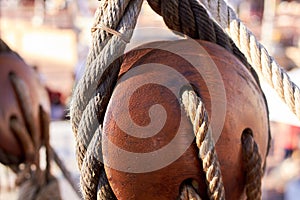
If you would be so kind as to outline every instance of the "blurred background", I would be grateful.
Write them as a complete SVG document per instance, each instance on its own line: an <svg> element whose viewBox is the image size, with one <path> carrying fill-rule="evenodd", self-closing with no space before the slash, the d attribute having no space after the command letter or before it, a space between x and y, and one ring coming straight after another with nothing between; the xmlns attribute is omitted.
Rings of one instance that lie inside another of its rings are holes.
<svg viewBox="0 0 300 200"><path fill-rule="evenodd" d="M20 54L28 64L36 68L40 74L41 79L47 88L51 103L51 143L62 159L75 181L79 184L79 174L76 163L74 138L68 118L69 104L73 89L83 72L85 65L85 60L89 50L91 41L91 31L94 13L100 2L96 0L0 0L0 36L12 49ZM229 4L235 9L241 19L263 44L280 65L288 72L292 80L299 86L300 80L300 7L299 1L265 0L228 0ZM285 200L300 199L300 122L290 111L267 84L261 83L267 97L270 113L272 139L272 145L268 159L266 171L263 183L263 199ZM17 189L14 185L14 175L4 167L0 165L0 199L17 199ZM154 13L145 1L139 18L137 27L156 27L166 29L161 17ZM71 188L58 168L54 168L54 173L59 179L63 199L79 199ZM152 36L158 38L160 34L153 32ZM164 38L173 37L170 31L169 36L163 35ZM133 35L141 40L145 39L141 36Z"/></svg>

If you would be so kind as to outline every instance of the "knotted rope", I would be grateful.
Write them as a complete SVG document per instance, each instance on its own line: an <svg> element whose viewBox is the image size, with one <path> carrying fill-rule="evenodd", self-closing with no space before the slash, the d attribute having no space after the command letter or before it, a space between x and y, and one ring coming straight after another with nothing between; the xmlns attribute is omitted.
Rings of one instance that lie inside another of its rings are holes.
<svg viewBox="0 0 300 200"><path fill-rule="evenodd" d="M83 77L74 92L75 95L71 105L71 118L73 130L76 138L77 146L78 164L81 171L81 184L85 199L94 199L98 196L99 199L115 199L107 180L102 164L99 159L101 159L101 140L103 116L119 71L121 60L116 59L124 52L126 41L130 40L142 2L141 1L117 0L109 0L107 1L102 1L95 15L95 21L93 31L93 44L88 57L86 70ZM149 0L149 4L157 13L162 15L167 26L173 30L186 34L191 37L197 39L202 39L216 43L224 47L238 57L248 68L257 80L256 75L248 63L244 56L231 40L214 21L210 19L206 11L198 1L192 0L168 0ZM210 188L210 191L217 191L220 193L211 192L211 198L224 198L224 190L221 181L219 170L215 171L209 171L209 165L207 168L208 179L215 183L216 188ZM198 145L201 151L200 141L202 141L200 134L196 134ZM209 159L217 160L215 156L208 153L209 158L208 162L216 164ZM202 143L213 144L213 140L208 137L203 138L209 138ZM209 176L212 174L218 177L214 179ZM118 34L110 30L116 30ZM199 105L193 104L195 108ZM109 65L115 61L115 64ZM213 148L207 148L213 151ZM218 10L222 10L217 6Z"/></svg>

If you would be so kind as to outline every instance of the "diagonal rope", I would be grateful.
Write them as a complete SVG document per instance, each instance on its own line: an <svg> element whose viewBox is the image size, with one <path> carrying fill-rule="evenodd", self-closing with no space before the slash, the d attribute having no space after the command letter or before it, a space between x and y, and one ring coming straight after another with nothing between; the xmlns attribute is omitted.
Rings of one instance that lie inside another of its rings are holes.
<svg viewBox="0 0 300 200"><path fill-rule="evenodd" d="M101 29L97 29L93 31L93 43L87 59L85 72L74 92L74 97L71 106L70 112L73 131L77 136L78 127L82 114L91 98L93 97L102 75L109 65L121 55L123 54L126 44L121 38L115 35L112 35ZM99 24L116 30L129 38L131 38L136 22L137 17L140 11L142 1L135 0L129 2L129 0L110 0L108 1L103 1L96 13L96 20L94 25L95 27Z"/></svg>
<svg viewBox="0 0 300 200"><path fill-rule="evenodd" d="M269 55L265 47L261 44L258 41L254 35L241 21L237 16L233 9L228 6L224 0L201 0L201 3L205 6L212 16L226 32L232 39L237 46L245 56L256 72L266 79L267 82L275 89L277 93L281 98L288 106L295 115L300 119L300 92L299 88L296 84L291 81L288 75L274 59L273 57Z"/></svg>
<svg viewBox="0 0 300 200"><path fill-rule="evenodd" d="M90 100L96 98L98 94L95 93L100 82L105 81L102 79L103 74L108 68L113 61L117 60L119 56L123 54L125 47L126 43L119 37L115 35L111 36L111 35L105 37L109 40L105 46L100 42L104 39L97 38L99 33L100 37L101 30L97 29L94 33L94 38L97 42L97 48L92 47L88 59L94 59L91 61L87 60L87 66L83 77L80 81L74 92L74 99L73 97L70 113L71 117L72 127L76 138L86 137L85 142L83 142L83 148L87 148L88 144L92 137L92 132L88 131L84 132L88 135L79 136L77 135L79 124L83 122L83 126L87 127L86 125L91 117L84 117L86 112L86 115L93 112L96 105L86 106L89 104ZM130 3L122 19L119 19L117 31L131 38L132 34L141 5L141 1L135 0ZM101 96L99 97L99 101L100 101L107 96L105 89ZM110 13L110 10L107 10L107 15L111 15L115 16L116 13ZM114 82L109 82L105 86L109 87ZM99 49L101 49L101 51L98 55L94 56ZM122 2L125 4L120 7L126 7L126 2ZM87 120L81 121L82 118ZM104 77L108 79L112 77L110 77ZM96 124L101 124L101 121ZM103 13L98 11L97 13ZM90 110L85 110L88 108ZM99 9L101 10L101 6Z"/></svg>
<svg viewBox="0 0 300 200"><path fill-rule="evenodd" d="M235 55L247 68L255 78L257 83L259 84L259 81L257 75L251 66L247 61L244 55L234 43L231 38L227 35L217 23L211 19L205 8L200 4L198 0L173 0L169 1L165 0L148 0L150 7L157 13L162 16L166 26L177 33L184 33L188 36L194 39L198 39L208 41L217 44L221 46L231 53ZM188 15L190 16L194 16L194 18L190 17L189 23L180 23L179 18L186 18L188 12L193 12ZM178 8L182 4L192 7L186 10ZM195 29L188 29L189 25L197 28ZM181 2L181 4L178 3Z"/></svg>

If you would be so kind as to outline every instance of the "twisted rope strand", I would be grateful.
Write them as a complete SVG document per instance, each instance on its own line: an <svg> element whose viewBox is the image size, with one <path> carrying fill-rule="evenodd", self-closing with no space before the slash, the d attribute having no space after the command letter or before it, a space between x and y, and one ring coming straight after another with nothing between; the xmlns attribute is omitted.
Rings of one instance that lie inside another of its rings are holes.
<svg viewBox="0 0 300 200"><path fill-rule="evenodd" d="M72 126L76 137L81 137L83 132L83 139L78 138L79 144L78 149L82 150L82 154L83 166L82 175L83 178L88 178L82 180L84 190L88 193L94 193L88 198L95 197L95 188L101 177L103 177L103 185L99 184L98 196L101 200L103 196L102 191L104 187L104 193L109 193L110 188L102 166L95 159L91 150L86 151L87 146L90 150L90 141L93 136L101 134L96 132L85 131L81 131L78 126L85 128L86 120L92 120L84 113L91 113L90 109L95 109L94 99L89 107L89 99L97 98L101 101L109 96L106 92L102 96L95 92L100 82L107 80L109 77L103 77L103 74L110 64L112 60L115 60L117 56L124 52L125 44L121 37L117 35L112 36L104 30L96 29L93 34L94 38L93 46L90 52L87 62L87 66L84 77L76 89L74 94L78 95L72 103L71 114ZM214 149L214 144L211 135L211 131L208 127L207 121L207 113L205 114L194 115L191 117L196 135L200 158L203 160L203 164L209 184L209 189L211 198L224 198L224 190L219 166ZM104 26L123 34L128 34L128 38L130 38L141 6L141 1L135 1L136 4L140 3L140 5L134 8L133 15L135 17L125 15L122 19L125 11L127 13L133 10L129 5L127 8L128 1L116 1L110 0L103 3L99 8L96 14L95 27ZM179 3L184 6L179 6L178 0L164 1L153 0L153 5L161 5L160 9L155 9L155 11L159 11L163 10L164 16L171 12L166 11L162 5L170 5L166 2L173 2L173 7L177 8L178 13L185 13L185 9L193 11L192 15L188 15L190 19L201 19L194 8L198 4L192 0ZM180 32L187 33L194 37L201 34L201 23L198 22L196 26L191 28L186 23L186 19L181 19L182 15L175 17L168 21L171 27L180 27ZM224 43L230 47L231 41L216 24L206 19L214 30L214 37L209 38L216 41L221 44ZM220 14L220 10L224 9L224 4L218 4L216 13L218 18L224 20L228 15ZM197 107L190 107L201 114L201 109L205 109L202 104ZM244 54L253 57L262 55L250 52ZM237 37L238 41L248 42L247 37L241 38ZM240 51L233 45L230 49L235 53ZM206 123L197 125L196 122L203 121L202 117L206 118ZM97 179L90 185L84 183L92 183L88 181L96 177ZM100 110L105 110L105 103L100 105ZM256 41L250 36L250 45ZM113 17L106 17L113 12ZM115 22L121 18L120 24ZM111 88L113 82L106 87ZM114 8L120 9L122 11L115 11ZM100 178L95 176L95 174L100 174ZM200 133L207 133L206 136ZM299 99L299 94L295 99ZM100 172L94 171L100 169ZM90 163L93 165L86 166ZM127 17L127 21L123 20ZM98 123L102 123L101 119ZM202 8L199 3L199 8ZM171 16L164 17L165 19ZM197 31L196 35L193 32Z"/></svg>
<svg viewBox="0 0 300 200"><path fill-rule="evenodd" d="M75 97L73 99L70 112L72 124L73 131L77 136L78 126L80 121L84 110L90 99L93 97L102 75L111 63L124 53L126 43L119 37L115 35L109 35L105 32L104 34L103 30L97 29L94 33L95 35L100 34L100 38L95 38L92 40L97 41L93 46L89 54L84 74L78 85L75 89L74 93ZM137 19L141 7L142 1L138 0L130 1L130 4L127 5L128 1L114 0L118 2L114 4L112 1L112 5L108 3L107 9L105 13L101 19L103 18L103 22L99 22L104 25L113 29L115 28L110 26L111 25L117 24L118 26L116 30L126 36L126 38L131 38ZM113 10L117 10L120 8L124 9L124 12L112 11ZM103 14L99 10L98 14ZM113 8L119 8L117 9L111 9ZM117 7L112 7L114 5Z"/></svg>
<svg viewBox="0 0 300 200"><path fill-rule="evenodd" d="M246 191L247 199L250 200L256 200L261 199L261 181L263 174L261 157L259 153L258 147L252 135L252 133L250 129L246 129L243 133L241 138L242 146L243 167L245 172L246 172Z"/></svg>
<svg viewBox="0 0 300 200"><path fill-rule="evenodd" d="M116 80L120 66L110 65L124 53L126 43L122 40L131 38L141 7L143 1L137 0L130 1L128 0L109 0L102 4L96 13L94 27L99 27L104 26L115 30L123 35L112 35L101 29L96 28L93 33L93 45L87 60L87 67L83 77L75 90L71 110L71 118L73 131L76 137L78 162L81 173L81 188L85 199L115 199L114 195L110 187L101 161L102 155L97 151L102 149L101 142L101 133L100 126L102 123L103 117L111 92ZM93 138L98 138L95 143ZM104 73L107 71L111 71L111 73Z"/></svg>
<svg viewBox="0 0 300 200"><path fill-rule="evenodd" d="M258 42L258 41L251 31L243 24L237 16L233 9L228 6L224 0L201 0L201 3L205 6L212 16L233 40L237 46L246 57L248 61L259 75L265 78L270 85L275 89L277 93L288 106L295 115L300 119L300 92L299 88L296 84L291 81L288 75L274 59L272 56L270 56L264 46Z"/></svg>
<svg viewBox="0 0 300 200"><path fill-rule="evenodd" d="M103 119L107 104L108 104L113 89L112 87L116 81L120 67L118 62L117 62L110 66L110 70L103 74L102 79L105 79L99 85L95 95L89 102L85 110L84 110L82 118L79 124L78 130L80 134L76 137L77 147L77 158L79 167L81 170L81 165L84 158L87 147L88 147L92 137L96 130L99 126Z"/></svg>
<svg viewBox="0 0 300 200"><path fill-rule="evenodd" d="M102 163L98 160L93 159L93 155L94 154L90 153L89 154L85 156L83 164L80 172L81 172L80 180L81 190L83 194L84 199L86 200L90 200L97 199L97 190L100 174L101 173Z"/></svg>
<svg viewBox="0 0 300 200"><path fill-rule="evenodd" d="M210 199L225 199L225 192L222 179L220 167L217 156L214 146L214 141L212 137L211 129L209 128L208 119L208 115L203 103L202 103L201 99L197 96L195 92L191 90L185 90L182 95L182 103L188 116L192 123L195 136L196 136L196 143L199 149L199 157L202 161L203 169L206 174L206 180L208 184L208 192Z"/></svg>
<svg viewBox="0 0 300 200"><path fill-rule="evenodd" d="M128 6L129 0L105 0L107 1L102 1L95 14L93 27L102 26L108 27L114 30L117 29L118 24L120 20L124 14L126 7ZM87 66L88 66L96 59L111 37L111 34L110 34L106 31L102 29L98 29L96 30L91 32L93 33L92 38L93 38L92 43L92 47L87 58ZM118 8L119 9L114 9L114 8Z"/></svg>
<svg viewBox="0 0 300 200"><path fill-rule="evenodd" d="M109 80L115 80L115 77L110 77L106 76L107 81L104 79L101 83L107 84L104 89L103 96L97 97L98 94L95 92L100 80L102 80L103 73L114 60L118 59L118 56L122 55L126 46L120 37L114 35L104 48L102 50L96 59L87 68L74 93L74 98L72 103L71 112L71 119L74 133L77 141L78 147L77 151L79 156L78 162L80 168L82 162L85 151L94 132L90 132L90 130L84 130L90 128L86 125L92 124L92 128L102 123L99 121L95 121L95 118L91 118L89 114L96 112L94 100L89 104L90 99L98 98L100 102L107 96L108 88L112 87L113 81ZM125 15L122 19L119 25L119 32L125 33L130 37L131 37L136 20L131 19L137 19L141 6L141 2L136 0L130 3ZM79 135L77 134L79 125L83 127ZM105 108L105 104L100 110Z"/></svg>
<svg viewBox="0 0 300 200"><path fill-rule="evenodd" d="M165 0L148 0L149 4L153 10L163 17L165 23L168 27L174 31L182 33L186 26L189 26L194 23L196 27L195 32L185 33L190 37L207 41L218 44L226 49L231 53L232 53L251 71L252 68L247 61L245 57L227 34L226 35L220 26L217 23L211 19L206 10L198 1L194 0L180 0L183 1L189 1L189 4L192 8L188 10L193 12L194 20L190 21L186 24L179 24L179 18L185 18L185 13L188 12L181 9L179 11L178 4L178 0L167 1ZM252 71L251 73L256 76ZM172 21L169 19L175 19ZM257 78L257 82L259 82Z"/></svg>

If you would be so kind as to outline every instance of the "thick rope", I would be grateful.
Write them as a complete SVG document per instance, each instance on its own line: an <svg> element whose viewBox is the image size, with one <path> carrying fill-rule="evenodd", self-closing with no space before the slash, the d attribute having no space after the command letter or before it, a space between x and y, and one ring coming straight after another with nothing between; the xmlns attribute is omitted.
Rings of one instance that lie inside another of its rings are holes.
<svg viewBox="0 0 300 200"><path fill-rule="evenodd" d="M93 44L87 60L85 73L74 93L76 98L73 99L71 110L71 116L72 126L77 142L77 150L78 164L81 171L81 188L85 199L96 199L98 194L98 199L104 199L115 198L111 190L101 161L101 154L97 155L94 151L90 144L93 136L101 137L101 133L100 126L111 92L116 80L120 65L110 65L115 61L124 53L126 43L124 38L131 38L142 3L142 1L138 0L131 1L127 0L110 0L102 2L95 15L95 22L93 30ZM119 35L112 35L100 28L103 27L115 30L123 35L123 38ZM109 68L109 66L118 66ZM96 192L99 187L99 193ZM101 149L101 145L97 147Z"/></svg>
<svg viewBox="0 0 300 200"><path fill-rule="evenodd" d="M235 45L231 39L231 38L227 36L219 26L218 24L211 20L205 8L197 2L193 0L180 0L182 1L174 0L170 1L162 0L147 0L152 9L162 16L164 21L168 28L175 31L175 33L184 33L190 37L196 39L203 40L218 44L226 49L231 53L233 53L249 70L251 67L244 56ZM189 23L180 23L178 20L186 17L187 15L191 15ZM190 5L190 8L185 9L179 8L179 3L186 5ZM194 29L188 29L189 26L197 27ZM188 31L184 30L190 30Z"/></svg>
<svg viewBox="0 0 300 200"><path fill-rule="evenodd" d="M149 4L156 12L162 16L166 24L169 28L178 32L183 32L189 36L196 39L200 39L212 42L217 44L223 47L236 56L249 70L253 76L256 80L257 84L260 85L258 78L255 72L251 66L248 62L246 58L241 52L239 48L235 45L230 37L226 35L224 31L220 28L218 24L211 19L207 13L206 9L197 1L193 0L183 0L179 1L175 0L170 1L162 0L148 0ZM189 23L184 23L180 22L180 19L185 18L185 17L189 19ZM196 27L197 28L187 29L186 26ZM255 187L260 187L261 184L257 184L254 182ZM252 188L254 192L259 188ZM211 8L214 9L219 8L216 6ZM181 5L188 5L191 7L185 6ZM270 141L270 133L269 135L269 143ZM252 192L248 192L249 195ZM185 31L187 30L191 32Z"/></svg>
<svg viewBox="0 0 300 200"><path fill-rule="evenodd" d="M215 146L208 120L208 114L205 108L203 103L193 90L187 90L182 93L182 104L186 112L189 119L191 120L195 136L196 136L196 143L199 149L199 157L202 161L203 169L206 174L206 180L208 184L208 194L211 199L225 199L225 192L222 179L220 166L214 146Z"/></svg>
<svg viewBox="0 0 300 200"><path fill-rule="evenodd" d="M234 42L245 56L257 73L264 77L267 82L275 89L277 93L296 116L300 119L300 92L299 88L296 84L291 81L288 75L279 64L275 61L273 57L269 55L265 47L261 44L258 41L251 31L245 26L237 16L233 9L228 6L224 0L200 0L203 4L211 14L212 16L233 40Z"/></svg>
<svg viewBox="0 0 300 200"><path fill-rule="evenodd" d="M165 22L168 27L178 32L183 32L189 36L196 39L200 39L212 42L218 44L226 49L237 57L249 70L259 84L258 78L256 74L248 63L245 57L235 45L233 42L214 21L212 21L207 13L206 9L201 6L198 2L191 0L183 0L179 1L179 3L175 0L171 1L167 1L161 0L162 1L152 0L148 0L150 5L158 14L162 15ZM189 18L189 23L182 23L178 20L186 17L187 16L194 16ZM197 27L192 29L187 29L186 26ZM180 7L180 3L183 5L188 5L191 7L186 6Z"/></svg>
<svg viewBox="0 0 300 200"><path fill-rule="evenodd" d="M257 200L261 199L261 180L263 176L262 162L261 157L259 153L258 147L253 137L252 132L250 129L246 129L243 133L241 138L242 146L243 167L245 172L246 172L246 191L247 199L250 200Z"/></svg>
<svg viewBox="0 0 300 200"><path fill-rule="evenodd" d="M114 197L112 193L102 166L98 157L94 155L92 150L87 151L93 137L101 135L101 126L104 112L116 79L116 74L110 77L105 74L105 70L110 70L109 66L117 57L123 53L126 41L130 40L132 32L136 22L137 16L140 10L141 2L132 1L129 3L126 1L108 0L110 1L103 1L95 16L95 22L93 30L93 45L87 60L87 67L84 75L75 91L71 109L71 117L73 130L77 141L77 151L79 168L81 169L82 187L86 199L93 199L97 195L96 191L98 186L98 198L101 199L106 195ZM198 38L217 43L233 53L251 70L251 68L242 54L232 41L219 27L216 23L211 20L205 10L198 1L192 0L173 0L167 1L149 0L149 4L153 7L155 11L162 14L167 25L172 29L188 35L193 38ZM139 4L140 5L133 9L128 5ZM212 140L208 139L205 143L214 145ZM98 175L103 178L103 182L97 185L100 179ZM133 15L129 17L125 14L132 11ZM215 171L208 171L208 174L215 174ZM115 32L110 30L116 30L118 34L110 35ZM119 71L119 66L116 66L115 72ZM217 179L212 179L212 181L220 181ZM98 147L101 149L101 142ZM212 154L211 157L217 159ZM214 188L209 189L214 190Z"/></svg>
<svg viewBox="0 0 300 200"><path fill-rule="evenodd" d="M118 36L109 34L105 31L101 29L96 29L93 33L93 45L88 55L85 72L83 77L80 81L74 92L77 97L73 99L71 111L72 125L75 136L77 133L77 129L84 111L90 99L91 99L95 96L95 92L103 73L111 63L124 53L126 43ZM131 38L141 6L142 2L137 0L133 1L125 0L110 0L108 1L103 1L102 6L99 7L96 13L95 28L99 24L116 30L129 38Z"/></svg>

